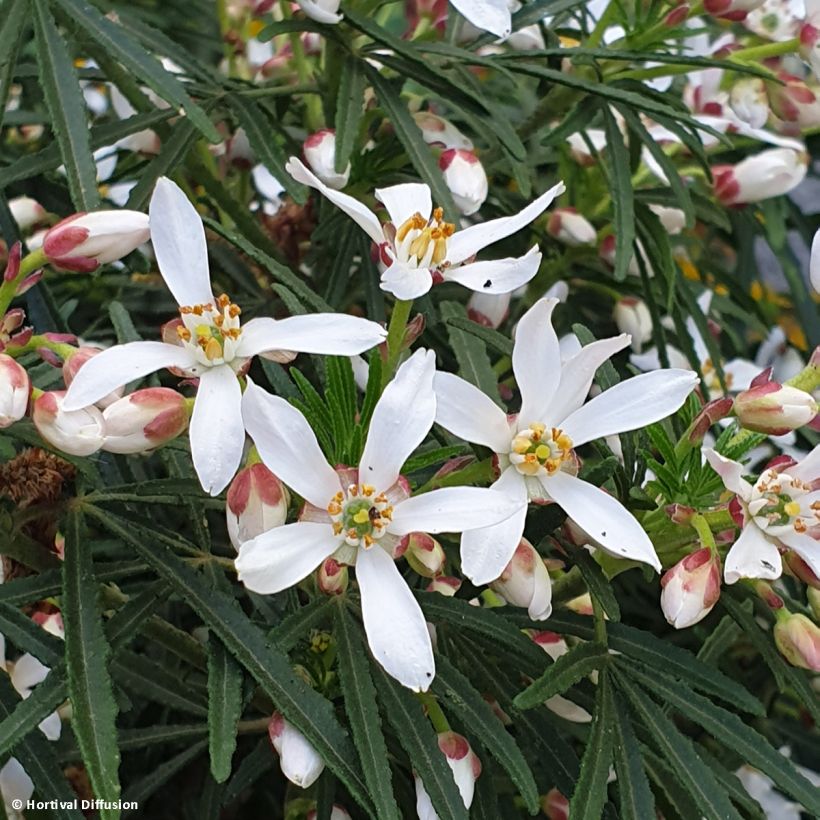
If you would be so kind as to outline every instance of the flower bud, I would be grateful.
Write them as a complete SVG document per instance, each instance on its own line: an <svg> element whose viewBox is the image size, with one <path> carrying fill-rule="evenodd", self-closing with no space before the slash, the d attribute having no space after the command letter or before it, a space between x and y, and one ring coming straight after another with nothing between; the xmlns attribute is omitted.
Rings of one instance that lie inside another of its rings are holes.
<svg viewBox="0 0 820 820"><path fill-rule="evenodd" d="M807 170L806 158L802 152L789 148L771 148L747 157L735 165L721 165L712 168L715 194L722 204L726 206L758 202L788 193L803 181Z"/></svg>
<svg viewBox="0 0 820 820"><path fill-rule="evenodd" d="M474 146L471 140L466 137L458 128L449 121L429 111L421 111L413 114L414 121L421 131L424 141L429 145L440 147L444 149L457 149L472 150Z"/></svg>
<svg viewBox="0 0 820 820"><path fill-rule="evenodd" d="M445 182L451 193L456 205L463 215L470 215L478 211L485 201L488 194L488 180L484 169L477 156L469 150L452 148L444 151L439 159L439 167L442 171Z"/></svg>
<svg viewBox="0 0 820 820"><path fill-rule="evenodd" d="M780 652L788 662L794 666L810 670L816 672L820 672L820 628L805 615L790 613L778 619L773 629L775 644Z"/></svg>
<svg viewBox="0 0 820 820"><path fill-rule="evenodd" d="M66 387L70 386L77 373L80 369L88 360L102 352L99 348L83 346L76 349L71 355L64 359L62 366L63 379L65 383ZM118 388L96 402L97 407L104 408L120 399L124 392L124 388Z"/></svg>
<svg viewBox="0 0 820 820"><path fill-rule="evenodd" d="M105 428L102 413L93 405L80 410L64 411L62 405L66 391L54 391L41 394L33 403L32 418L36 428L43 439L53 446L71 455L80 456L87 456L99 450L105 441Z"/></svg>
<svg viewBox="0 0 820 820"><path fill-rule="evenodd" d="M452 731L448 731L438 734L438 742L439 748L446 758L465 806L468 810L473 800L475 788L475 782L480 775L482 767L480 761L471 748L466 738ZM436 812L420 778L415 776L415 782L417 799L416 808L418 820L439 820Z"/></svg>
<svg viewBox="0 0 820 820"><path fill-rule="evenodd" d="M498 579L490 583L490 587L505 599L508 604L519 607L527 607L530 618L534 620L546 620L552 612L551 597L551 581L542 557L526 539L522 539L517 547L513 557Z"/></svg>
<svg viewBox="0 0 820 820"><path fill-rule="evenodd" d="M122 258L149 239L149 220L146 214L128 210L109 210L87 213L77 213L63 220L46 232L42 249L52 264L66 270L81 272L91 272L99 266Z"/></svg>
<svg viewBox="0 0 820 820"><path fill-rule="evenodd" d="M319 591L326 595L339 595L344 593L348 587L349 579L349 572L347 566L338 562L331 557L324 560L318 569L316 578Z"/></svg>
<svg viewBox="0 0 820 820"><path fill-rule="evenodd" d="M105 440L102 449L108 452L124 454L140 453L152 450L179 436L188 427L188 415L186 401L182 395L170 388L158 387L138 390L114 402L103 410L105 426Z"/></svg>
<svg viewBox="0 0 820 820"><path fill-rule="evenodd" d="M5 354L0 354L0 428L6 428L23 417L26 411L31 388L28 373L16 360Z"/></svg>
<svg viewBox="0 0 820 820"><path fill-rule="evenodd" d="M226 506L227 526L230 539L234 547L238 550L244 542L248 541L269 530L285 524L289 502L289 495L287 490L278 478L263 463L256 463L240 470L232 481L227 493Z"/></svg>
<svg viewBox="0 0 820 820"><path fill-rule="evenodd" d="M735 401L730 397L725 397L713 400L704 405L690 425L686 433L690 443L695 444L702 442L707 432L714 424L728 416L732 411Z"/></svg>
<svg viewBox="0 0 820 820"><path fill-rule="evenodd" d="M425 590L429 592L437 592L447 597L453 597L458 591L462 584L460 579L450 576L438 576L432 580Z"/></svg>
<svg viewBox="0 0 820 820"><path fill-rule="evenodd" d="M753 383L750 388L738 394L734 401L734 411L741 425L746 429L778 436L797 429L811 422L818 413L818 405L811 394L788 385L782 385L774 381Z"/></svg>
<svg viewBox="0 0 820 820"><path fill-rule="evenodd" d="M541 797L541 809L543 814L550 820L569 820L569 802L565 796L556 788L552 788L547 794Z"/></svg>
<svg viewBox="0 0 820 820"><path fill-rule="evenodd" d="M303 145L303 153L307 163L319 179L331 188L342 189L347 185L351 169L349 162L343 173L336 173L335 168L336 136L334 129L323 129L308 136Z"/></svg>
<svg viewBox="0 0 820 820"><path fill-rule="evenodd" d="M271 718L268 728L271 742L280 757L280 767L286 778L297 786L304 789L312 785L318 778L324 769L324 762L315 749L299 731L288 722L284 718L280 713L275 712Z"/></svg>
<svg viewBox="0 0 820 820"><path fill-rule="evenodd" d="M597 239L597 232L592 224L574 208L570 207L556 209L550 213L546 227L547 233L554 238L566 245L572 247L588 245L594 245Z"/></svg>
<svg viewBox="0 0 820 820"><path fill-rule="evenodd" d="M677 629L687 628L701 621L716 604L720 595L721 575L721 565L718 553L704 547L688 555L665 573L661 579L661 607L668 622Z"/></svg>
<svg viewBox="0 0 820 820"><path fill-rule="evenodd" d="M651 339L653 330L651 314L645 302L638 298L629 296L621 299L615 304L613 316L619 331L630 335L632 348L635 352L640 353L644 344Z"/></svg>
<svg viewBox="0 0 820 820"><path fill-rule="evenodd" d="M35 200L27 196L20 196L9 200L8 205L12 215L20 230L24 232L27 231L43 219L46 215L46 210Z"/></svg>
<svg viewBox="0 0 820 820"><path fill-rule="evenodd" d="M787 123L792 123L801 129L814 127L820 124L820 99L818 99L816 87L810 87L799 77L783 72L778 72L777 79L781 82L769 84L769 96L772 110L777 117Z"/></svg>
<svg viewBox="0 0 820 820"><path fill-rule="evenodd" d="M429 578L434 578L442 573L446 562L446 555L440 543L428 534L419 532L414 532L404 537L399 549L399 554L406 558L412 569L421 576Z"/></svg>
<svg viewBox="0 0 820 820"><path fill-rule="evenodd" d="M728 20L737 22L745 19L749 12L763 5L764 0L704 0L704 9L708 14Z"/></svg>
<svg viewBox="0 0 820 820"><path fill-rule="evenodd" d="M810 66L816 78L820 80L820 27L814 24L818 21L806 21L801 27L798 34L799 44L799 52L801 56Z"/></svg>
<svg viewBox="0 0 820 820"><path fill-rule="evenodd" d="M815 619L820 619L820 589L811 586L807 591L807 598L809 606Z"/></svg>
<svg viewBox="0 0 820 820"><path fill-rule="evenodd" d="M729 102L732 110L739 119L753 128L762 128L766 123L769 117L769 99L766 89L766 85L760 77L745 77L734 83L730 92Z"/></svg>
<svg viewBox="0 0 820 820"><path fill-rule="evenodd" d="M813 571L807 562L793 550L788 550L783 554L784 564L784 568L792 575L797 578L809 587L820 590L820 579Z"/></svg>

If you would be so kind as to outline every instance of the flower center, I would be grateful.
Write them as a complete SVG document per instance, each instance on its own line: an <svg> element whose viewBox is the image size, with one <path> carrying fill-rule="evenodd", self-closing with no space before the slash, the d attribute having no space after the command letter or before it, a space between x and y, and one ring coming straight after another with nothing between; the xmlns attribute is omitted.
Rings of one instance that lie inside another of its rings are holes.
<svg viewBox="0 0 820 820"><path fill-rule="evenodd" d="M442 207L436 207L430 220L426 220L417 212L398 227L395 240L396 255L399 261L412 267L425 268L442 264L447 258L447 240L455 231L455 224L442 221L444 214Z"/></svg>
<svg viewBox="0 0 820 820"><path fill-rule="evenodd" d="M177 328L177 332L184 345L192 349L197 359L201 364L211 366L230 362L234 359L241 331L239 318L241 311L238 305L232 303L225 293L216 300L216 304L210 303L180 307L180 313L183 324Z"/></svg>
<svg viewBox="0 0 820 820"><path fill-rule="evenodd" d="M550 475L556 472L567 459L571 458L572 440L558 428L548 429L544 424L532 423L529 427L518 432L512 440L509 456L511 462L521 474L529 476Z"/></svg>
<svg viewBox="0 0 820 820"><path fill-rule="evenodd" d="M383 536L392 517L393 509L383 492L377 495L373 486L364 484L350 484L345 492L340 491L333 497L328 505L327 510L332 522L335 535L344 537L345 543L351 546L363 545L366 550Z"/></svg>
<svg viewBox="0 0 820 820"><path fill-rule="evenodd" d="M802 503L803 496L811 492L811 487L804 482L785 473L778 473L772 470L766 470L755 485L752 499L749 503L749 511L761 527L765 529L788 526L801 535L809 529L820 525L820 501L814 501L810 504Z"/></svg>

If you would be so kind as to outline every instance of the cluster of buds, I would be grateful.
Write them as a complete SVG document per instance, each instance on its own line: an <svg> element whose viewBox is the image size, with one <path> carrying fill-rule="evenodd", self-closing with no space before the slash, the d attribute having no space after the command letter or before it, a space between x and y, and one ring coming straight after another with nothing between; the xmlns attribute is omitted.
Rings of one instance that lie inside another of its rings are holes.
<svg viewBox="0 0 820 820"><path fill-rule="evenodd" d="M438 734L438 745L450 768L464 804L467 809L472 805L475 789L475 783L481 773L482 767L480 761L471 748L466 738L452 731L447 731ZM415 774L416 799L416 809L419 820L438 820L438 816L420 778Z"/></svg>
<svg viewBox="0 0 820 820"><path fill-rule="evenodd" d="M738 394L734 401L734 411L741 425L747 429L776 436L783 435L813 422L818 413L818 404L810 393L789 385L784 385L770 379L771 369L769 368L754 379L748 389Z"/></svg>

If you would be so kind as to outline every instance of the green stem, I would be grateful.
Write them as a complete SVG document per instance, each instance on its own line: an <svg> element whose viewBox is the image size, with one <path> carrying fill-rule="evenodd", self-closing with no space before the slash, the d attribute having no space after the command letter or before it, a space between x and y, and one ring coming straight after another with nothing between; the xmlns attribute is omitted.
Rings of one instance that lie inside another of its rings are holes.
<svg viewBox="0 0 820 820"><path fill-rule="evenodd" d="M695 529L702 544L713 552L716 550L716 543L709 523L703 515L696 513L692 518L692 526Z"/></svg>
<svg viewBox="0 0 820 820"><path fill-rule="evenodd" d="M432 695L426 694L419 694L418 696L426 708L428 716L436 732L441 733L450 731L450 726L447 719L437 701Z"/></svg>
<svg viewBox="0 0 820 820"><path fill-rule="evenodd" d="M800 43L798 38L794 38L784 41L772 42L739 50L730 54L727 59L732 62L749 62L758 63L767 58L787 54L793 53L799 50Z"/></svg>
<svg viewBox="0 0 820 820"><path fill-rule="evenodd" d="M587 592L587 588L580 570L578 566L573 566L570 570L559 577L552 582L552 600L554 604L560 603L564 603L580 596Z"/></svg>
<svg viewBox="0 0 820 820"><path fill-rule="evenodd" d="M397 367L401 353L405 330L409 317L413 302L412 300L395 300L388 328L387 347L387 361L383 372L382 387L384 388L393 375Z"/></svg>
<svg viewBox="0 0 820 820"><path fill-rule="evenodd" d="M56 342L49 339L44 335L34 335L23 345L11 345L6 347L3 352L10 356L15 357L43 348L47 349L55 353L64 360L70 357L78 349L70 344L62 342Z"/></svg>
<svg viewBox="0 0 820 820"><path fill-rule="evenodd" d="M32 252L22 259L18 273L16 277L8 281L4 281L0 287L0 315L4 314L14 298L21 283L31 274L39 268L43 267L49 260L42 248Z"/></svg>

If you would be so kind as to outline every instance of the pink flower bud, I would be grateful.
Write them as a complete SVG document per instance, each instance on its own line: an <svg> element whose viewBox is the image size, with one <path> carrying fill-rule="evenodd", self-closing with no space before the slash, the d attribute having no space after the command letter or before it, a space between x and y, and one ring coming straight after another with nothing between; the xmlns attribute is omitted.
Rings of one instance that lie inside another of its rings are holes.
<svg viewBox="0 0 820 820"><path fill-rule="evenodd" d="M450 576L438 576L431 581L426 590L430 592L437 592L447 597L453 597L458 591L462 584L460 579Z"/></svg>
<svg viewBox="0 0 820 820"><path fill-rule="evenodd" d="M472 150L474 146L472 142L449 121L429 111L423 111L412 114L417 126L421 129L423 139L427 144L447 149L457 149Z"/></svg>
<svg viewBox="0 0 820 820"><path fill-rule="evenodd" d="M316 578L319 591L326 595L341 595L346 591L349 581L349 573L348 568L331 557L324 560L318 569Z"/></svg>
<svg viewBox="0 0 820 820"><path fill-rule="evenodd" d="M188 415L185 397L170 388L159 387L138 390L114 402L103 410L105 425L105 440L102 449L108 452L124 454L141 453L155 449L180 435L188 427Z"/></svg>
<svg viewBox="0 0 820 820"><path fill-rule="evenodd" d="M315 749L299 731L288 722L284 718L280 713L275 712L271 718L269 725L269 735L272 745L279 755L281 769L286 778L297 786L304 789L312 785L318 778L324 769L324 762Z"/></svg>
<svg viewBox="0 0 820 820"><path fill-rule="evenodd" d="M619 300L614 307L613 317L620 332L629 334L631 338L632 349L639 353L645 343L651 339L653 330L651 315L648 307L644 301L635 297L628 296Z"/></svg>
<svg viewBox="0 0 820 820"><path fill-rule="evenodd" d="M565 796L555 788L554 788L541 798L541 805L542 813L550 820L569 820L569 802Z"/></svg>
<svg viewBox="0 0 820 820"><path fill-rule="evenodd" d="M820 589L820 579L812 570L805 560L792 550L787 550L783 556L784 562L784 566L790 573L811 588ZM820 548L820 541L817 546Z"/></svg>
<svg viewBox="0 0 820 820"><path fill-rule="evenodd" d="M753 384L750 388L737 395L734 402L734 411L741 425L747 429L772 435L782 435L808 424L818 414L818 405L811 394L788 385L782 385L772 380L761 383Z"/></svg>
<svg viewBox="0 0 820 820"><path fill-rule="evenodd" d="M472 292L467 304L467 316L473 321L486 327L498 328L508 316L512 293L496 294L488 294L477 292Z"/></svg>
<svg viewBox="0 0 820 820"><path fill-rule="evenodd" d="M799 52L802 57L811 67L816 78L820 79L820 27L816 26L817 21L807 21L801 27L798 34L799 44Z"/></svg>
<svg viewBox="0 0 820 820"><path fill-rule="evenodd" d="M675 523L682 525L689 525L696 511L693 507L677 503L666 505L665 511L671 520Z"/></svg>
<svg viewBox="0 0 820 820"><path fill-rule="evenodd" d="M820 621L820 589L812 587L807 590L807 598L809 606L815 619Z"/></svg>
<svg viewBox="0 0 820 820"><path fill-rule="evenodd" d="M149 220L146 214L128 210L108 210L89 213L77 213L61 221L46 233L43 243L43 250L51 263L56 266L71 271L88 272L103 264L122 258L149 239Z"/></svg>
<svg viewBox="0 0 820 820"><path fill-rule="evenodd" d="M564 244L571 247L594 245L597 239L597 233L593 225L574 208L570 207L556 209L550 213L546 228L548 234Z"/></svg>
<svg viewBox="0 0 820 820"><path fill-rule="evenodd" d="M16 360L5 354L0 354L0 428L6 428L22 418L26 412L31 388L28 373Z"/></svg>
<svg viewBox="0 0 820 820"><path fill-rule="evenodd" d="M14 243L9 251L6 267L4 271L3 281L8 282L16 279L19 274L21 260L22 246L20 242Z"/></svg>
<svg viewBox="0 0 820 820"><path fill-rule="evenodd" d="M8 204L11 213L20 230L24 232L27 231L43 219L47 214L46 210L35 200L27 196L20 196L9 200Z"/></svg>
<svg viewBox="0 0 820 820"><path fill-rule="evenodd" d="M551 597L551 581L542 557L526 539L522 539L517 547L512 559L497 580L491 582L490 587L512 606L527 607L530 618L534 620L546 620L552 612Z"/></svg>
<svg viewBox="0 0 820 820"><path fill-rule="evenodd" d="M434 578L443 572L446 561L446 555L440 543L428 534L419 532L414 532L403 538L400 547L401 554L405 557L413 570L423 577Z"/></svg>
<svg viewBox="0 0 820 820"><path fill-rule="evenodd" d="M62 366L63 379L67 388L70 385L80 369L88 360L102 352L99 348L84 346L79 348L63 361ZM97 407L104 408L120 399L124 392L124 388L118 388L96 402Z"/></svg>
<svg viewBox="0 0 820 820"><path fill-rule="evenodd" d="M775 644L780 652L788 662L794 666L810 670L816 672L820 672L820 628L805 615L791 613L783 617L779 618L773 629Z"/></svg>
<svg viewBox="0 0 820 820"><path fill-rule="evenodd" d="M289 502L288 491L277 477L261 463L256 463L240 470L232 481L227 493L226 515L229 536L234 547L238 550L243 543L269 530L285 524Z"/></svg>
<svg viewBox="0 0 820 820"><path fill-rule="evenodd" d="M448 731L438 734L438 742L439 748L444 755L451 770L460 794L466 808L470 807L473 800L476 780L480 776L482 768L480 761L471 748L466 738L452 731ZM416 809L419 820L439 820L420 778L415 775L416 794L417 798Z"/></svg>
<svg viewBox="0 0 820 820"><path fill-rule="evenodd" d="M738 118L753 128L762 128L766 123L769 117L769 98L767 94L766 85L760 77L745 77L735 82L731 89L729 100L730 106Z"/></svg>
<svg viewBox="0 0 820 820"><path fill-rule="evenodd" d="M664 19L664 25L670 28L674 28L684 23L689 15L691 9L689 5L685 4L680 4L667 14L667 15Z"/></svg>
<svg viewBox="0 0 820 820"><path fill-rule="evenodd" d="M335 168L336 136L335 131L328 129L323 129L308 136L303 145L303 153L307 163L316 175L321 180L328 186L335 189L343 189L347 184L351 170L349 162L343 173L336 173Z"/></svg>
<svg viewBox="0 0 820 820"><path fill-rule="evenodd" d="M764 150L748 157L733 166L729 165L716 166L712 168L715 194L722 204L726 206L758 202L790 192L804 179L807 169L805 153L789 148L773 148Z"/></svg>
<svg viewBox="0 0 820 820"><path fill-rule="evenodd" d="M470 215L478 211L485 201L488 194L488 180L483 167L477 156L471 151L463 149L455 149L451 148L444 151L439 159L439 167L443 173L444 181L452 194L456 205L463 215Z"/></svg>
<svg viewBox="0 0 820 820"><path fill-rule="evenodd" d="M816 87L810 87L799 77L781 71L777 73L778 83L771 82L768 87L771 106L772 110L777 117L788 123L792 123L799 129L816 127L820 122L820 101L818 97Z"/></svg>
<svg viewBox="0 0 820 820"><path fill-rule="evenodd" d="M665 573L661 579L661 607L668 622L677 629L687 628L701 621L711 610L717 602L720 594L721 576L721 567L719 555L708 548L702 548L688 555Z"/></svg>
<svg viewBox="0 0 820 820"><path fill-rule="evenodd" d="M104 420L101 412L94 406L74 411L63 411L62 406L66 391L54 391L41 394L33 403L32 418L36 428L44 440L56 448L74 456L88 456L99 450L103 445L105 438Z"/></svg>
<svg viewBox="0 0 820 820"><path fill-rule="evenodd" d="M714 16L733 21L743 21L750 12L763 5L764 0L704 0L704 10L708 13Z"/></svg>

